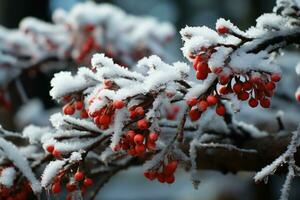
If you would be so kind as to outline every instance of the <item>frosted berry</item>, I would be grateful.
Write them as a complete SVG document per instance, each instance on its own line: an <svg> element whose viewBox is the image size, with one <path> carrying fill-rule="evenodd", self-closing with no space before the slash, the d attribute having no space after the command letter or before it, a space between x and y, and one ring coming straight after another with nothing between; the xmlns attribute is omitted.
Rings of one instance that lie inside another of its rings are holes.
<svg viewBox="0 0 300 200"><path fill-rule="evenodd" d="M225 26L219 26L217 29L217 30L220 34L224 34L229 32L229 29Z"/></svg>

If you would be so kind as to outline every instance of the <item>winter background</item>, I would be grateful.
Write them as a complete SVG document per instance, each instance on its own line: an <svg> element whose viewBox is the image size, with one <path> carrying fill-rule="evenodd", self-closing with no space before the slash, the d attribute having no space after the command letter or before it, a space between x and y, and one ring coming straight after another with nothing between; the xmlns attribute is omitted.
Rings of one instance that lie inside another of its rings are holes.
<svg viewBox="0 0 300 200"><path fill-rule="evenodd" d="M118 174L109 181L100 192L97 199L108 200L126 200L151 199L194 200L198 199L209 200L225 200L276 199L279 193L283 177L271 177L268 185L254 183L252 173L224 174L219 172L207 171L202 172L202 182L199 186L198 190L195 190L188 175L182 171L178 172L177 179L175 183L171 185L166 185L148 181L141 175L143 172L141 168L132 168ZM197 26L205 25L214 28L216 20L220 17L231 20L235 24L244 29L255 24L255 19L263 13L271 11L275 0L182 0L153 0L149 1L135 0L116 0L98 1L98 3L104 2L113 4L119 7L128 13L140 16L152 16L160 20L169 22L175 25L176 29L176 34L171 43L167 45L165 50L167 54L165 61L169 62L178 61L178 60L187 62L180 51L182 44L179 33L180 29L185 27L186 25ZM4 128L11 130L21 130L26 124L47 125L49 115L57 110L54 102L48 94L50 88L49 81L53 78L51 74L44 74L33 79L24 79L24 86L29 89L29 96L31 100L24 106L14 106L13 108L15 115L9 115L0 109L0 122ZM28 16L33 16L47 21L51 21L51 14L56 8L70 9L81 0L1 0L0 3L0 25L11 28L17 27L21 19ZM241 118L267 129L272 130L272 127L264 127L264 125L259 123L261 118L267 118L271 120L275 120L274 115L275 113L271 111L263 111L259 109L248 109L245 107L237 117ZM300 59L299 54L291 49L281 61L287 66L294 66ZM290 86L295 88L280 88L279 91L288 96L292 95L297 85L295 77L289 76L285 76L282 82L290 83ZM288 114L285 119L287 123L297 119L298 115L293 112L294 106L287 107L281 104L280 100L274 99L274 104L285 108ZM296 178L291 193L291 199L296 199L300 194L300 190L296 190L300 183ZM287 127L292 129L295 127Z"/></svg>

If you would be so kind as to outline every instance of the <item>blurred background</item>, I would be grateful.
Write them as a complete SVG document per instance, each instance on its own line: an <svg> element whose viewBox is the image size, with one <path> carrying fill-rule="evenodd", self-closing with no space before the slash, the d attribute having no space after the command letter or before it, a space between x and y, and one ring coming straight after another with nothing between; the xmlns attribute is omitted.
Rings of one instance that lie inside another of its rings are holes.
<svg viewBox="0 0 300 200"><path fill-rule="evenodd" d="M283 179L283 177L277 177L269 179L269 184L254 184L252 177L253 173L223 174L219 172L200 172L201 182L197 191L193 186L188 173L180 172L176 175L177 182L172 185L164 185L148 181L142 176L143 172L141 168L135 168L121 173L116 176L108 183L104 187L96 199L109 200L139 200L144 199L167 200L171 199L186 200L245 200L256 199L260 200L273 199L278 199ZM151 0L146 1L138 0L109 0L105 1L95 0L95 2L102 3L110 3L116 5L127 12L131 14L143 16L152 16L160 20L172 22L176 27L178 33L171 44L167 45L167 50L171 56L170 61L184 60L180 50L181 44L179 33L180 29L187 25L192 26L198 26L205 25L211 27L215 27L215 21L221 17L232 20L231 21L242 29L246 29L250 26L255 24L255 19L263 13L272 11L275 0L185 0ZM46 21L51 21L51 15L54 10L58 8L62 8L69 11L77 2L85 2L83 0L0 0L0 25L11 28L17 28L21 19L28 16L33 16ZM48 94L50 88L49 84L42 88L36 87L36 83L45 81L49 83L51 77L40 77L31 84L32 93L37 94L43 98L43 105L38 106L52 109L53 103ZM296 190L300 183L295 180L292 190L290 199L299 199L300 191ZM292 60L293 64L299 61L298 55L292 55ZM16 129L15 125L7 123L4 127L12 129ZM3 118L12 117L0 115L0 121L11 121ZM27 112L34 112L31 107ZM38 109L36 103L34 108Z"/></svg>

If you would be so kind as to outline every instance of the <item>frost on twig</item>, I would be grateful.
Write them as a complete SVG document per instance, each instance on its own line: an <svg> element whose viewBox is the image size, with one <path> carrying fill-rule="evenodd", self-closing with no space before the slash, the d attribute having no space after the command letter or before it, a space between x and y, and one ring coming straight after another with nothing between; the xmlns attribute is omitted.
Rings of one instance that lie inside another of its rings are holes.
<svg viewBox="0 0 300 200"><path fill-rule="evenodd" d="M290 143L285 152L269 165L265 167L253 177L256 182L258 181L267 180L268 176L269 176L275 173L277 169L278 168L286 164L288 165L288 171L285 182L283 186L281 191L281 195L280 199L283 200L287 200L288 198L289 191L292 180L296 175L295 172L300 168L296 165L295 161L295 157L294 156L300 143L300 125L297 130L297 131L293 132L292 138Z"/></svg>

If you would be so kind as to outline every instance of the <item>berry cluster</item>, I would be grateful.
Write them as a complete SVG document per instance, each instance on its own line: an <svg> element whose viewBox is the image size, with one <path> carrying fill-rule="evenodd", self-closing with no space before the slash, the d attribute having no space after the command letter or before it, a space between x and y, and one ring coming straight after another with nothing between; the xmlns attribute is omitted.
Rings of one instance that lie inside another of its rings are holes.
<svg viewBox="0 0 300 200"><path fill-rule="evenodd" d="M87 188L93 185L93 180L90 178L86 177L84 173L80 171L77 171L74 175L69 178L69 182L66 183L65 187L67 191L67 200L71 200L72 198L71 193L79 189L80 188L82 194L84 194ZM53 181L51 188L51 191L55 194L61 193L62 189L61 185L62 179L65 175L66 174L65 171L61 171L55 178Z"/></svg>
<svg viewBox="0 0 300 200"><path fill-rule="evenodd" d="M55 146L53 145L48 145L46 148L46 150L56 158L61 158L61 152L59 150L55 149Z"/></svg>
<svg viewBox="0 0 300 200"><path fill-rule="evenodd" d="M189 116L191 120L191 121L195 121L199 119L201 117L202 113L206 111L208 108L209 107L216 106L215 109L215 111L218 115L223 116L225 115L226 111L225 107L217 96L211 95L210 95L205 98L201 98L193 97L189 99L186 101L187 105L191 108L189 112Z"/></svg>
<svg viewBox="0 0 300 200"><path fill-rule="evenodd" d="M94 122L100 129L105 130L106 130L113 121L116 108L117 109L122 109L125 105L125 103L121 100L116 100L112 102L107 104L106 106L98 110L89 113L90 117L92 118ZM89 102L92 103L92 101Z"/></svg>
<svg viewBox="0 0 300 200"><path fill-rule="evenodd" d="M249 106L253 108L258 106L259 103L263 108L269 108L270 106L270 98L273 96L274 90L276 87L276 82L280 81L280 76L277 74L267 75L269 74L264 74L260 76L253 75L247 77L243 77L245 81L241 81L241 79L237 77L235 77L235 81L233 84L231 79L226 85L221 86L219 90L219 94L225 95L230 93L234 93L240 101L248 101Z"/></svg>
<svg viewBox="0 0 300 200"><path fill-rule="evenodd" d="M88 114L85 108L84 109L84 105L83 101L78 98L70 96L65 96L63 99L65 106L63 108L63 113L66 115L74 115L78 110L80 113L80 117L84 119L87 118L88 118Z"/></svg>
<svg viewBox="0 0 300 200"><path fill-rule="evenodd" d="M23 180L18 186L20 186L20 188L17 187L17 184L14 184L12 187L8 188L2 185L0 185L0 199L7 200L23 200L30 199L28 198L32 195L32 191L30 186L27 180Z"/></svg>
<svg viewBox="0 0 300 200"><path fill-rule="evenodd" d="M191 55L190 57L193 61L193 66L196 71L196 78L200 80L204 80L208 77L209 73L214 73L218 78L218 83L214 89L216 89L220 84L219 93L215 96L221 97L230 93L235 94L239 100L244 101L249 101L250 107L255 107L259 104L264 108L270 108L270 99L273 95L274 90L276 87L276 82L280 81L281 77L278 73L257 72L253 72L242 75L238 74L234 74L229 67L222 67L208 66L208 61L215 50L212 48L202 48L200 53L197 55ZM202 108L191 110L192 119L197 120L201 115L201 111L206 109L208 103L202 102ZM220 115L224 115L225 108L221 105L216 107L216 112ZM197 99L190 99L191 103L188 103L191 107L197 104ZM227 27L223 27L222 30L217 31L221 33L226 33L225 28Z"/></svg>
<svg viewBox="0 0 300 200"><path fill-rule="evenodd" d="M130 115L130 119L134 122L132 125L132 129L127 132L121 139L117 145L115 146L114 150L122 150L120 149L127 151L128 154L134 156L142 155L147 149L150 151L154 151L156 148L156 141L158 140L159 134L155 132L150 132L149 127L149 121L143 117L145 117L145 112L143 107L141 106L134 106L130 108L129 109Z"/></svg>
<svg viewBox="0 0 300 200"><path fill-rule="evenodd" d="M148 122L144 121L146 120L144 119L138 121L139 133L133 130L129 130L121 139L119 143L116 145L114 150L122 150L120 149L127 151L128 154L132 156L137 156L141 155L146 152L147 148L150 151L154 151L156 148L156 141L158 140L159 134L155 132L149 132L146 127Z"/></svg>
<svg viewBox="0 0 300 200"><path fill-rule="evenodd" d="M170 184L174 183L175 179L175 178L174 174L177 168L178 162L175 160L168 160L168 163L166 164L163 162L161 162L159 166L158 166L153 169L144 172L144 175L147 179L152 180L156 179L160 182L162 183L166 183Z"/></svg>

